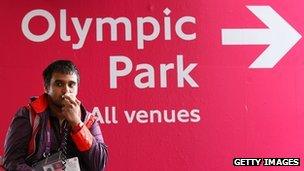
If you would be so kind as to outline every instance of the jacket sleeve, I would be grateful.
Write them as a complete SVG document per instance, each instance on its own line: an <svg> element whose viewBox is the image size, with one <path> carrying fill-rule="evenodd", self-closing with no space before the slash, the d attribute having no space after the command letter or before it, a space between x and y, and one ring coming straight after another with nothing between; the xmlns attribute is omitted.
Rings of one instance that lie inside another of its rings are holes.
<svg viewBox="0 0 304 171"><path fill-rule="evenodd" d="M19 109L15 115L11 123L6 136L4 147L4 166L8 171L13 170L22 171L31 170L31 167L26 164L25 159L27 156L28 145L31 135L32 130L29 120L29 113L26 107L22 107L24 108Z"/></svg>
<svg viewBox="0 0 304 171"><path fill-rule="evenodd" d="M107 147L104 143L103 137L101 131L99 123L98 124L96 120L89 130L85 124L79 131L75 133L71 133L71 137L79 151L80 151L82 158L86 164L86 165L90 167L90 170L95 171L103 171L105 167L107 161L108 155L108 151Z"/></svg>

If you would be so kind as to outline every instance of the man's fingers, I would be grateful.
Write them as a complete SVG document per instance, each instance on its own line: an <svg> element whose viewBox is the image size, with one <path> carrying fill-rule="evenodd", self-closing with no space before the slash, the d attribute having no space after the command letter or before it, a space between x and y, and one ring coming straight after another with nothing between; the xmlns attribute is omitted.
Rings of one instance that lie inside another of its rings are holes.
<svg viewBox="0 0 304 171"><path fill-rule="evenodd" d="M73 98L67 95L62 95L63 100L65 100L75 105L77 104Z"/></svg>
<svg viewBox="0 0 304 171"><path fill-rule="evenodd" d="M67 99L63 98L62 102L63 106L66 106L70 104L70 103Z"/></svg>
<svg viewBox="0 0 304 171"><path fill-rule="evenodd" d="M82 103L76 98L75 100L78 105L80 105Z"/></svg>

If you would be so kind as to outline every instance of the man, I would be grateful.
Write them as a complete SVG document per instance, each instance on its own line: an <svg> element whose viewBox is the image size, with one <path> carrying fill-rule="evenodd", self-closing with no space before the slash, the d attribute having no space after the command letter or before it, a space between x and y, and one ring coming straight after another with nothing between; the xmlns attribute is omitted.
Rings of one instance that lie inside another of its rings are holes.
<svg viewBox="0 0 304 171"><path fill-rule="evenodd" d="M33 99L28 106L22 107L15 115L8 131L5 142L4 167L8 170L32 170L36 163L60 151L64 154L63 156L67 158L78 157L81 170L96 171L104 170L107 159L107 147L104 143L99 124L96 121L96 117L86 112L80 101L76 98L80 79L79 72L75 65L71 61L63 60L58 60L49 65L43 73L45 93L37 98Z"/></svg>

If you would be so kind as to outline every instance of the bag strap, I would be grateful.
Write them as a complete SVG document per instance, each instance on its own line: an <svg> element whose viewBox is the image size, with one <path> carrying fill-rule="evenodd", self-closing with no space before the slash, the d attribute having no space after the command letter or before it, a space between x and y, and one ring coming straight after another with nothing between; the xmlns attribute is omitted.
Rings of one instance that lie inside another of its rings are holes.
<svg viewBox="0 0 304 171"><path fill-rule="evenodd" d="M40 115L39 115L34 111L30 105L28 105L27 108L29 112L29 119L32 129L32 130L31 138L28 145L28 152L29 156L33 154L35 152L36 146L35 140L36 138L37 133L39 129L38 126L39 128L40 118L41 118Z"/></svg>

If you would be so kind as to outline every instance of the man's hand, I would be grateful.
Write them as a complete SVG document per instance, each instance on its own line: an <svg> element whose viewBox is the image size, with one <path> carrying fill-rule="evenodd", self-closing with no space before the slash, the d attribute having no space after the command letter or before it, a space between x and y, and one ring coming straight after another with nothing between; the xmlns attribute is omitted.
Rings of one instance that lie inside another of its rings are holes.
<svg viewBox="0 0 304 171"><path fill-rule="evenodd" d="M67 95L63 95L62 97L63 99L63 103L64 107L62 107L62 114L64 117L69 123L72 127L76 126L77 124L81 123L81 113L80 106L81 102L75 97L71 97Z"/></svg>

